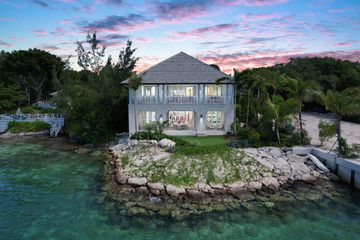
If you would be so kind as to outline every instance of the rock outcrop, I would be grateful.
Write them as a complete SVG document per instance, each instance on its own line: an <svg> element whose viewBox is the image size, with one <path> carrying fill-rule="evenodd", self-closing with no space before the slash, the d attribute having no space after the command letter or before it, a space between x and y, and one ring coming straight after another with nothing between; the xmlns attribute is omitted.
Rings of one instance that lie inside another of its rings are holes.
<svg viewBox="0 0 360 240"><path fill-rule="evenodd" d="M159 141L143 141L129 140L125 143L113 146L109 149L113 156L114 178L121 197L127 201L136 201L137 197L131 200L134 194L140 194L146 203L141 203L142 207L163 215L177 215L191 208L191 212L211 211L195 204L209 202L216 204L212 209L222 209L225 202L227 206L235 206L234 200L249 201L265 193L273 194L282 191L293 184L299 182L316 184L317 181L328 181L331 177L319 169L304 157L296 156L290 151L272 147L237 149L229 149L230 153L240 165L232 165L230 169L222 166L215 166L212 174L219 179L224 178L223 182L216 181L212 182L203 181L201 177L197 178L198 182L190 185L176 185L170 182L158 182L151 178L158 167L172 176L179 174L177 162L172 161L172 154L164 149L175 145L172 141L167 139ZM195 157L180 160L181 164L197 164ZM239 177L231 181L225 180L234 174ZM160 202L171 208L154 206ZM196 173L188 172L189 178L193 178ZM132 209L136 212L143 211L138 209ZM222 159L218 159L218 163L223 163ZM184 165L180 165L180 169L184 170ZM270 207L273 203L269 202L266 204ZM190 207L191 203L197 206ZM232 169L237 167L242 169Z"/></svg>

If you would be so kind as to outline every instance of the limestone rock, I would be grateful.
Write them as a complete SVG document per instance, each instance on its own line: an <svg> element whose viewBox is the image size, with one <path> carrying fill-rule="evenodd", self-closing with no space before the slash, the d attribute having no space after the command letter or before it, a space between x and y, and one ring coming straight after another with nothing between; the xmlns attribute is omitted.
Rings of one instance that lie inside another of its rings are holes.
<svg viewBox="0 0 360 240"><path fill-rule="evenodd" d="M177 196L181 194L185 194L185 189L181 187L179 187L169 184L170 185L166 185L166 192L171 196Z"/></svg>
<svg viewBox="0 0 360 240"><path fill-rule="evenodd" d="M264 186L270 189L275 190L279 189L280 185L277 179L273 177L266 177L261 180L261 181Z"/></svg>
<svg viewBox="0 0 360 240"><path fill-rule="evenodd" d="M145 186L147 182L146 178L132 177L128 179L128 184L132 186Z"/></svg>
<svg viewBox="0 0 360 240"><path fill-rule="evenodd" d="M227 186L231 189L241 189L246 188L246 183L244 182L236 182L234 183L233 183Z"/></svg>
<svg viewBox="0 0 360 240"><path fill-rule="evenodd" d="M164 191L165 189L163 184L158 182L159 183L154 183L148 182L147 184L150 189L158 190L160 191Z"/></svg>
<svg viewBox="0 0 360 240"><path fill-rule="evenodd" d="M136 189L136 193L137 192L144 194L148 194L149 193L148 189L144 186L140 186L142 187L137 187Z"/></svg>
<svg viewBox="0 0 360 240"><path fill-rule="evenodd" d="M172 141L168 139L164 138L165 139L161 139L159 142L159 146L163 148L172 147L176 146L175 145L175 142Z"/></svg>
<svg viewBox="0 0 360 240"><path fill-rule="evenodd" d="M262 183L260 182L256 182L252 181L254 182L249 182L248 187L249 191L252 191L253 192L261 189L262 187Z"/></svg>
<svg viewBox="0 0 360 240"><path fill-rule="evenodd" d="M157 144L158 146L158 141L156 140L150 140L150 142L151 144L156 146Z"/></svg>
<svg viewBox="0 0 360 240"><path fill-rule="evenodd" d="M204 198L204 194L201 192L195 189L190 189L186 190L187 195L192 199L195 200L202 200Z"/></svg>
<svg viewBox="0 0 360 240"><path fill-rule="evenodd" d="M117 171L115 177L116 182L123 185L127 183L128 177L124 174L120 173L122 172Z"/></svg>

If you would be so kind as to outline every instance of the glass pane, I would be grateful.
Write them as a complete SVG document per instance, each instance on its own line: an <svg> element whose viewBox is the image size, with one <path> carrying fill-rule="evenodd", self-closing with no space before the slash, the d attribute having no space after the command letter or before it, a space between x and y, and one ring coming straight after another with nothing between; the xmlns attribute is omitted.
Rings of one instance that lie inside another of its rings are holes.
<svg viewBox="0 0 360 240"><path fill-rule="evenodd" d="M139 113L139 128L142 129L143 129L145 125L149 123L157 121L156 120L156 112L152 111L143 111Z"/></svg>
<svg viewBox="0 0 360 240"><path fill-rule="evenodd" d="M155 86L142 86L142 96L155 96Z"/></svg>
<svg viewBox="0 0 360 240"><path fill-rule="evenodd" d="M185 130L194 127L194 112L192 111L169 111L169 127L176 130Z"/></svg>
<svg viewBox="0 0 360 240"><path fill-rule="evenodd" d="M206 88L206 96L222 96L222 86L218 85L207 85Z"/></svg>
<svg viewBox="0 0 360 240"><path fill-rule="evenodd" d="M194 96L195 90L195 86L179 85L170 85L172 86L167 86L167 92L168 96Z"/></svg>
<svg viewBox="0 0 360 240"><path fill-rule="evenodd" d="M207 128L214 129L222 129L224 126L224 113L221 111L208 111L207 113L206 120L206 124Z"/></svg>

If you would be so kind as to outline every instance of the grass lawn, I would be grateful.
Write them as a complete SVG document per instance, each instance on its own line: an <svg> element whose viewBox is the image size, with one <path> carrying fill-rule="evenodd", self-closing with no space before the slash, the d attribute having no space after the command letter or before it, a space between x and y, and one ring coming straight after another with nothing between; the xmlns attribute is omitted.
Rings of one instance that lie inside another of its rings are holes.
<svg viewBox="0 0 360 240"><path fill-rule="evenodd" d="M192 143L190 144L195 144L198 146L218 146L227 144L228 141L225 136L206 136L202 137L192 136L180 136L182 137L177 137Z"/></svg>

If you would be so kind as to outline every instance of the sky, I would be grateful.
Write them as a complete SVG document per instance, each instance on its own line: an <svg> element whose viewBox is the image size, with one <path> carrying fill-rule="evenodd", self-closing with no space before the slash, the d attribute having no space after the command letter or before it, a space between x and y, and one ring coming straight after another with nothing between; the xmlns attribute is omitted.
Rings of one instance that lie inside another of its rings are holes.
<svg viewBox="0 0 360 240"><path fill-rule="evenodd" d="M106 53L116 60L127 39L133 40L133 46L137 48L136 55L140 58L136 70L141 71L181 51L193 56L209 64L218 64L223 71L231 73L234 68L240 70L272 65L286 62L293 57L318 56L327 56L354 61L360 61L360 0L207 0L189 1L169 0L44 0L0 0L0 50L8 51L32 48L42 49L65 59L71 55L72 68L79 69L76 63L76 42L85 40L87 33L96 32L102 44L107 46Z"/></svg>

